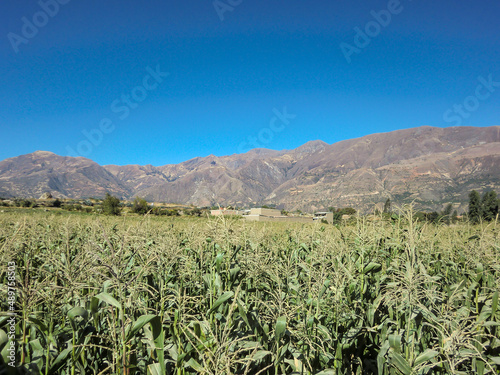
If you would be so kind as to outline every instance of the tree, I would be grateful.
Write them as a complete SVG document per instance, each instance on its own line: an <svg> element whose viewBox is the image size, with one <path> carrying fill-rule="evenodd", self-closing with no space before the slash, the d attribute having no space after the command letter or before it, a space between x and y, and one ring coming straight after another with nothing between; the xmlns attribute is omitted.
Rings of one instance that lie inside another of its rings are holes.
<svg viewBox="0 0 500 375"><path fill-rule="evenodd" d="M498 200L497 195L495 191L490 191L485 193L484 194L481 201L482 207L482 216L484 220L489 221L495 220L499 210L498 204Z"/></svg>
<svg viewBox="0 0 500 375"><path fill-rule="evenodd" d="M179 210L177 209L168 209L170 210L166 210L166 215L169 216L180 216Z"/></svg>
<svg viewBox="0 0 500 375"><path fill-rule="evenodd" d="M186 212L187 215L201 217L202 213L203 213L201 209L197 207L196 207L192 209L187 211Z"/></svg>
<svg viewBox="0 0 500 375"><path fill-rule="evenodd" d="M116 197L112 196L108 193L106 193L106 195L102 203L103 212L108 215L114 215L116 216L121 214L120 200Z"/></svg>
<svg viewBox="0 0 500 375"><path fill-rule="evenodd" d="M474 190L469 194L469 210L468 214L469 216L469 220L474 223L478 223L480 220L482 216L482 209L481 198L478 192Z"/></svg>
<svg viewBox="0 0 500 375"><path fill-rule="evenodd" d="M433 212L427 213L426 216L427 221L437 224L439 222L440 216L438 212L434 211Z"/></svg>
<svg viewBox="0 0 500 375"><path fill-rule="evenodd" d="M340 211L336 211L333 215L333 224L340 224L342 220L342 216L343 216L341 212Z"/></svg>
<svg viewBox="0 0 500 375"><path fill-rule="evenodd" d="M446 223L446 224L450 224L451 217L453 206L451 203L447 205L441 214L441 215Z"/></svg>
<svg viewBox="0 0 500 375"><path fill-rule="evenodd" d="M445 208L442 213L443 216L450 216L452 212L453 205L450 202Z"/></svg>
<svg viewBox="0 0 500 375"><path fill-rule="evenodd" d="M391 213L391 202L390 198L388 198L385 203L384 206L383 213Z"/></svg>
<svg viewBox="0 0 500 375"><path fill-rule="evenodd" d="M142 198L136 197L135 198L132 207L132 212L135 213L143 215L147 213L149 210L149 206L146 200Z"/></svg>
<svg viewBox="0 0 500 375"><path fill-rule="evenodd" d="M347 208L343 208L340 210L338 211L343 215L355 215L357 211L354 208L350 207L345 207Z"/></svg>

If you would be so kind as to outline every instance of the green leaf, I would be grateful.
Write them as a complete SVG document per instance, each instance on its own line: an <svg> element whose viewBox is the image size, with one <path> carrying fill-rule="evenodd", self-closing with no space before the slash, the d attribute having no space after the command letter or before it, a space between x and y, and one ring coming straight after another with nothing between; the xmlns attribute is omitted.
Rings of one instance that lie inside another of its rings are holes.
<svg viewBox="0 0 500 375"><path fill-rule="evenodd" d="M500 357L489 357L489 361L490 359L494 364L499 365L500 365Z"/></svg>
<svg viewBox="0 0 500 375"><path fill-rule="evenodd" d="M6 332L2 329L0 329L0 351L1 351L3 347L9 340L8 341L8 336Z"/></svg>
<svg viewBox="0 0 500 375"><path fill-rule="evenodd" d="M162 371L162 368L159 363L155 363L148 366L148 375L163 375L165 372L164 367Z"/></svg>
<svg viewBox="0 0 500 375"><path fill-rule="evenodd" d="M317 375L335 375L336 373L337 372L333 369L327 369L325 370L324 370L318 373L315 374Z"/></svg>
<svg viewBox="0 0 500 375"><path fill-rule="evenodd" d="M85 309L81 307L75 307L68 311L67 315L70 320L70 324L75 332L77 328L76 325L75 320L78 316L84 319L87 319L88 315L88 311Z"/></svg>
<svg viewBox="0 0 500 375"><path fill-rule="evenodd" d="M497 310L498 306L499 295L499 291L497 290L493 295L492 300L492 304L491 308L492 310L491 315L494 316Z"/></svg>
<svg viewBox="0 0 500 375"><path fill-rule="evenodd" d="M427 349L415 359L414 366L417 366L423 363L431 360L436 357L439 353L440 352L431 349Z"/></svg>
<svg viewBox="0 0 500 375"><path fill-rule="evenodd" d="M400 354L390 350L389 355L390 359L390 363L394 365L397 369L405 375L410 375L411 373L411 368L406 360Z"/></svg>
<svg viewBox="0 0 500 375"><path fill-rule="evenodd" d="M284 334L287 326L286 317L284 316L282 316L277 319L275 330L275 336L277 341L279 341Z"/></svg>
<svg viewBox="0 0 500 375"><path fill-rule="evenodd" d="M37 356L44 352L44 348L41 344L39 339L35 339L37 340L31 340L29 343L30 346L33 353Z"/></svg>
<svg viewBox="0 0 500 375"><path fill-rule="evenodd" d="M126 335L126 341L128 341L135 336L137 332L141 329L147 324L151 322L153 329L153 334L154 340L160 334L161 328L161 323L159 317L155 315L142 315L137 319L129 330Z"/></svg>
<svg viewBox="0 0 500 375"><path fill-rule="evenodd" d="M31 317L29 317L28 320L30 323L34 323L34 324L42 333L47 334L48 334L48 328L41 320Z"/></svg>
<svg viewBox="0 0 500 375"><path fill-rule="evenodd" d="M205 368L198 363L194 358L191 358L185 365L185 367L190 367L196 371L201 372L205 372Z"/></svg>
<svg viewBox="0 0 500 375"><path fill-rule="evenodd" d="M373 262L372 262L365 266L362 273L365 274L371 273L372 272L376 272L380 271L382 267L381 264Z"/></svg>
<svg viewBox="0 0 500 375"><path fill-rule="evenodd" d="M500 323L492 321L488 321L482 324L484 325L482 326L486 327L490 327L494 326L492 327L500 326Z"/></svg>
<svg viewBox="0 0 500 375"><path fill-rule="evenodd" d="M156 368L155 366L154 370L161 370L160 374L165 374L164 355L164 333L162 323L160 317L155 315L142 315L136 320L132 326L128 331L126 335L126 340L127 342L133 338L145 325L150 324L152 328L153 338L155 345L155 347L159 362L157 365L160 367ZM153 372L153 369L149 370Z"/></svg>
<svg viewBox="0 0 500 375"><path fill-rule="evenodd" d="M90 305L90 310L93 315L95 315L98 311L99 299L95 297L92 297Z"/></svg>
<svg viewBox="0 0 500 375"><path fill-rule="evenodd" d="M379 374L383 374L384 365L386 361L385 358L385 356L390 348L390 345L388 341L385 341L380 350L377 356L377 362L378 372Z"/></svg>
<svg viewBox="0 0 500 375"><path fill-rule="evenodd" d="M241 269L239 266L232 266L234 267L230 268L230 280L234 282L236 280L239 273Z"/></svg>
<svg viewBox="0 0 500 375"><path fill-rule="evenodd" d="M56 374L60 373L58 371L62 366L66 364L66 359L72 351L72 348L67 348L60 353L52 364L52 365L49 371L49 374Z"/></svg>
<svg viewBox="0 0 500 375"><path fill-rule="evenodd" d="M216 268L217 272L220 272L220 270L224 255L223 253L218 253L215 260L216 262Z"/></svg>
<svg viewBox="0 0 500 375"><path fill-rule="evenodd" d="M248 319L247 314L244 307L243 308L242 302L238 300L237 303L238 311L240 316L246 324L250 330L252 327Z"/></svg>
<svg viewBox="0 0 500 375"><path fill-rule="evenodd" d="M484 267L482 263L478 263L476 269L476 274L477 272L476 278L476 282L480 283L479 282L483 276L484 268Z"/></svg>
<svg viewBox="0 0 500 375"><path fill-rule="evenodd" d="M228 292L223 293L215 302L211 309L210 308L209 313L213 312L214 311L222 304L234 296L234 292L230 291L226 291Z"/></svg>
<svg viewBox="0 0 500 375"><path fill-rule="evenodd" d="M122 308L119 302L107 292L103 292L94 297L113 306L121 310Z"/></svg>
<svg viewBox="0 0 500 375"><path fill-rule="evenodd" d="M329 287L331 282L329 279L326 279L323 284L322 288L319 293L318 297L320 300Z"/></svg>
<svg viewBox="0 0 500 375"><path fill-rule="evenodd" d="M267 356L273 354L269 351L261 350L259 350L252 356L252 360L255 361L259 361L266 357Z"/></svg>
<svg viewBox="0 0 500 375"><path fill-rule="evenodd" d="M399 335L389 335L388 339L389 341L390 346L395 352L400 353L401 353L401 345L402 337Z"/></svg>

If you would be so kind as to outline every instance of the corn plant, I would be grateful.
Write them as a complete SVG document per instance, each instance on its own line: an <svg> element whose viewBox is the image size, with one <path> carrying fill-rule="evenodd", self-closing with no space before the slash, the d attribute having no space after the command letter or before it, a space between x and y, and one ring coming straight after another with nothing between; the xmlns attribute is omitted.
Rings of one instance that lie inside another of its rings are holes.
<svg viewBox="0 0 500 375"><path fill-rule="evenodd" d="M499 300L500 272L500 244L497 223L440 225L417 222L410 207L390 219L361 217L337 226L322 224L252 223L230 218L104 217L88 214L11 211L0 215L0 258L5 261L0 270L0 310L7 313L7 261L16 261L16 368L7 366L8 316L0 315L0 374L173 374L180 375L199 374L364 374L500 374Z"/></svg>

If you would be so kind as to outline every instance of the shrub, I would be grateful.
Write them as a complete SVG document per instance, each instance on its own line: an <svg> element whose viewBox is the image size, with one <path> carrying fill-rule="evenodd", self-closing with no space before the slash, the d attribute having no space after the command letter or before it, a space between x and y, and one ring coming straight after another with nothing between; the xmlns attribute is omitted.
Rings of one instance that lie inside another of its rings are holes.
<svg viewBox="0 0 500 375"><path fill-rule="evenodd" d="M177 209L168 209L170 210L166 210L166 215L169 216L179 216L180 214L179 215L179 210Z"/></svg>
<svg viewBox="0 0 500 375"><path fill-rule="evenodd" d="M201 216L202 214L202 210L199 208L194 208L190 210L186 210L185 213L190 216L202 217Z"/></svg>
<svg viewBox="0 0 500 375"><path fill-rule="evenodd" d="M104 214L110 215L117 216L121 214L120 200L116 197L113 196L108 193L106 193L106 195L102 203L102 210Z"/></svg>
<svg viewBox="0 0 500 375"><path fill-rule="evenodd" d="M158 216L162 216L166 214L166 211L162 209L159 207L154 207L151 212L153 213L151 214Z"/></svg>
<svg viewBox="0 0 500 375"><path fill-rule="evenodd" d="M135 213L144 215L145 214L149 211L149 206L146 200L142 198L136 197L134 200L132 207L132 212Z"/></svg>
<svg viewBox="0 0 500 375"><path fill-rule="evenodd" d="M37 207L36 201L28 199L24 199L20 198L22 199L15 199L14 201L14 205L17 207L23 207L27 208L30 207L32 208Z"/></svg>

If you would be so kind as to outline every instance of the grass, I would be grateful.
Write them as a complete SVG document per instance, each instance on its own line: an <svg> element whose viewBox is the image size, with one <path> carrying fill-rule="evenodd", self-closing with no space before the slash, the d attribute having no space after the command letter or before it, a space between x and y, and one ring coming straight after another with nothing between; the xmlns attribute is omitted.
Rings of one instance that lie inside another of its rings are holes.
<svg viewBox="0 0 500 375"><path fill-rule="evenodd" d="M61 374L468 374L500 374L499 308L500 258L499 228L496 224L439 226L414 222L410 208L396 221L370 221L360 216L356 222L338 227L319 223L311 224L247 222L225 218L113 217L31 210L9 210L0 214L1 311L7 311L7 262L16 261L17 303L17 366L15 370L6 366L8 319L5 313L0 319L0 348L4 363L0 368L0 373Z"/></svg>

